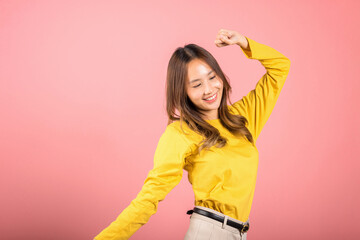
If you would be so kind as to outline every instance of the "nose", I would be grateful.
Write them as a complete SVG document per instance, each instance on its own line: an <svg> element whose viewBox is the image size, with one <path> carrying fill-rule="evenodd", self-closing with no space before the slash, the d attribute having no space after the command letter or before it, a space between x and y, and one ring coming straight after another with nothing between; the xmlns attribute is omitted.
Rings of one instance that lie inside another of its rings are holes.
<svg viewBox="0 0 360 240"><path fill-rule="evenodd" d="M205 85L204 95L208 96L211 92L212 94L212 88L210 84L210 83L207 82L203 85Z"/></svg>

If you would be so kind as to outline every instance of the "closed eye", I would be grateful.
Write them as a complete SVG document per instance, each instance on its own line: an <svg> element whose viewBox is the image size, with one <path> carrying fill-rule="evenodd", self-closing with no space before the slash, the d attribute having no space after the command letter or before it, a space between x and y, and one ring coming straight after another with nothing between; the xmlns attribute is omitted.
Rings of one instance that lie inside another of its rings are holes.
<svg viewBox="0 0 360 240"><path fill-rule="evenodd" d="M200 86L201 84L197 85L193 87L196 88ZM214 79L216 76L214 76L210 78L210 80Z"/></svg>

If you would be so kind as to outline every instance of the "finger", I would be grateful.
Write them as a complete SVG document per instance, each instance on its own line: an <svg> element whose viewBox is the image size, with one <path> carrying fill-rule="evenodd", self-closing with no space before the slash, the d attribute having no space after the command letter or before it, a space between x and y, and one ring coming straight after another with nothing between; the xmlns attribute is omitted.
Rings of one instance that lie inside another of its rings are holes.
<svg viewBox="0 0 360 240"><path fill-rule="evenodd" d="M225 29L220 29L218 32L218 34L223 34L227 32Z"/></svg>
<svg viewBox="0 0 360 240"><path fill-rule="evenodd" d="M219 38L221 39L215 40L217 44L220 44L221 46L225 46L229 44L225 42L223 38Z"/></svg>
<svg viewBox="0 0 360 240"><path fill-rule="evenodd" d="M222 47L227 45L229 44L224 43L221 41L215 41L215 45L218 47Z"/></svg>
<svg viewBox="0 0 360 240"><path fill-rule="evenodd" d="M232 30L224 29L220 29L219 33L228 34L232 34Z"/></svg>
<svg viewBox="0 0 360 240"><path fill-rule="evenodd" d="M221 37L221 41L223 41L223 42L228 44L232 44L232 41L231 40L226 37L228 36L223 36Z"/></svg>
<svg viewBox="0 0 360 240"><path fill-rule="evenodd" d="M222 34L221 32L218 36L219 39L222 39L222 37L228 38L229 36L230 38L229 34L228 34L224 32Z"/></svg>
<svg viewBox="0 0 360 240"><path fill-rule="evenodd" d="M222 35L217 35L215 40L220 42L224 42L222 40L222 38L226 36Z"/></svg>
<svg viewBox="0 0 360 240"><path fill-rule="evenodd" d="M232 33L228 32L225 32L225 35L229 38L231 38L232 37Z"/></svg>
<svg viewBox="0 0 360 240"><path fill-rule="evenodd" d="M221 31L217 34L220 36L222 35L227 36L228 35L227 32L223 31Z"/></svg>
<svg viewBox="0 0 360 240"><path fill-rule="evenodd" d="M223 31L219 31L217 34L217 36L224 35L225 32Z"/></svg>
<svg viewBox="0 0 360 240"><path fill-rule="evenodd" d="M216 44L223 45L227 45L227 44L220 40L217 40L213 42Z"/></svg>
<svg viewBox="0 0 360 240"><path fill-rule="evenodd" d="M229 45L227 44L216 44L217 47L223 47Z"/></svg>
<svg viewBox="0 0 360 240"><path fill-rule="evenodd" d="M216 44L217 47L221 47L228 46L228 44L222 43L218 44Z"/></svg>
<svg viewBox="0 0 360 240"><path fill-rule="evenodd" d="M230 32L221 32L219 35L219 37L224 36L229 39L231 39L233 36L234 35Z"/></svg>
<svg viewBox="0 0 360 240"><path fill-rule="evenodd" d="M220 30L217 35L216 38L217 41L221 41L217 43L221 44L219 43L224 43L226 44L222 46L224 46L228 44L232 44L232 42L229 42L232 36L232 33L228 31L225 29L220 29ZM228 40L227 42L225 41Z"/></svg>

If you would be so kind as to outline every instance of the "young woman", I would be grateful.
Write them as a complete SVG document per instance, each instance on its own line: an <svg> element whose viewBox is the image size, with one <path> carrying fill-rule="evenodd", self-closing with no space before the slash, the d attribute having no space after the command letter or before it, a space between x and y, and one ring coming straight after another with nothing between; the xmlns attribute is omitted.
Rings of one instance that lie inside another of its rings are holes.
<svg viewBox="0 0 360 240"><path fill-rule="evenodd" d="M290 67L289 59L274 49L231 30L222 29L218 32L215 42L216 46L220 47L237 44L248 59L258 59L267 71L260 79L253 90L241 99L232 104L230 99L231 87L225 75L214 57L202 47L192 44L177 48L169 61L166 86L167 94L167 110L169 122L158 143L154 157L154 168L150 170L142 188L135 199L130 204L110 225L95 237L96 240L120 240L129 238L156 213L160 201L180 182L184 168L188 173L188 177L195 195L195 208L186 213L191 214L189 226L184 240L207 239L219 240L224 239L246 239L249 228L249 216L255 188L258 164L258 153L256 142L275 105L288 74ZM156 235L147 239L157 239ZM173 237L179 240L179 236Z"/></svg>

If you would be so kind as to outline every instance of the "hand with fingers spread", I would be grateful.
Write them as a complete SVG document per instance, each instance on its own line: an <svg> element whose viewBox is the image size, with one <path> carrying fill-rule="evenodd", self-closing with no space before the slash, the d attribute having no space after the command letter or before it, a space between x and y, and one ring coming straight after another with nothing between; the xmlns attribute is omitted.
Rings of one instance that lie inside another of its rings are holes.
<svg viewBox="0 0 360 240"><path fill-rule="evenodd" d="M249 46L248 41L246 38L246 37L235 31L231 30L224 29L220 29L216 37L215 44L217 47L221 47L235 44L239 45L242 48L246 50L249 50Z"/></svg>

